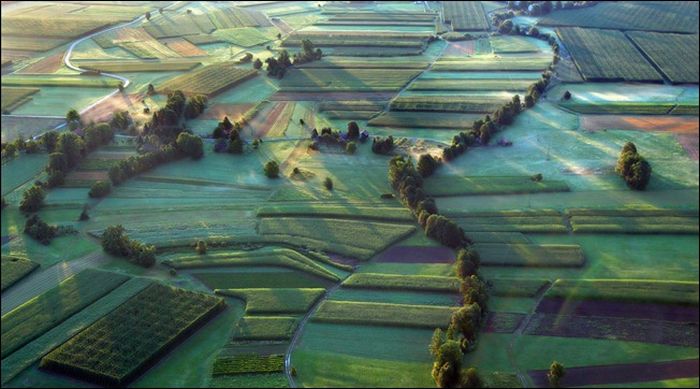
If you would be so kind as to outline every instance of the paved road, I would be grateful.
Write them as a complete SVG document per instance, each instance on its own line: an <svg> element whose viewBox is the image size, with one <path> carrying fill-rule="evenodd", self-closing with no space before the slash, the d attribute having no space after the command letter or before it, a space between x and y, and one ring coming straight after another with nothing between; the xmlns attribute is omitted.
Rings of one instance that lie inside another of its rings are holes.
<svg viewBox="0 0 700 389"><path fill-rule="evenodd" d="M300 322L292 338L288 348L285 354L284 363L284 370L291 388L296 388L297 386L294 377L291 373L291 354L303 332L305 325L313 314L314 314L322 302L333 292L340 287L342 281L327 290L324 294L307 313Z"/></svg>
<svg viewBox="0 0 700 389"><path fill-rule="evenodd" d="M58 263L48 268L36 271L3 292L1 296L1 314L3 315L32 298L56 286L61 282L71 276L87 268L93 268L101 265L109 260L99 249L81 258L65 262Z"/></svg>

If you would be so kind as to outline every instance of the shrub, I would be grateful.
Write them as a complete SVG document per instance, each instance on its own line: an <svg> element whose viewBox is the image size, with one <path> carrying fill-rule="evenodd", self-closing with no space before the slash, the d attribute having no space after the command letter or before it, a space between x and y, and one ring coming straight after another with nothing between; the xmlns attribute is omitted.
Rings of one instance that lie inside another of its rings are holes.
<svg viewBox="0 0 700 389"><path fill-rule="evenodd" d="M330 177L326 177L323 184L324 184L324 186L327 190L332 191L333 189L333 182L331 178Z"/></svg>
<svg viewBox="0 0 700 389"><path fill-rule="evenodd" d="M480 258L478 253L476 250L469 248L463 248L458 251L456 259L456 275L461 279L465 279L473 275L476 275L480 262Z"/></svg>
<svg viewBox="0 0 700 389"><path fill-rule="evenodd" d="M24 233L27 234L36 240L45 245L49 245L52 239L56 237L58 231L58 227L49 225L42 220L36 215L32 215L25 223Z"/></svg>
<svg viewBox="0 0 700 389"><path fill-rule="evenodd" d="M262 61L258 58L256 58L253 64L253 67L257 70L261 69L262 67Z"/></svg>
<svg viewBox="0 0 700 389"><path fill-rule="evenodd" d="M531 180L535 182L541 182L543 179L543 175L540 173L531 176Z"/></svg>
<svg viewBox="0 0 700 389"><path fill-rule="evenodd" d="M565 376L565 370L562 364L555 361L551 364L549 371L547 375L548 380L551 386L555 388L559 387L560 380Z"/></svg>
<svg viewBox="0 0 700 389"><path fill-rule="evenodd" d="M462 245L466 242L466 238L462 229L450 220L441 215L434 214L429 216L426 221L425 230L426 235L436 240L449 247L454 248L460 247Z"/></svg>
<svg viewBox="0 0 700 389"><path fill-rule="evenodd" d="M269 178L277 178L279 174L279 166L277 162L272 160L267 162L264 166L264 171L265 175Z"/></svg>
<svg viewBox="0 0 700 389"><path fill-rule="evenodd" d="M513 22L509 19L507 19L500 23L499 27L498 28L498 32L502 34L508 34L512 31L513 27Z"/></svg>
<svg viewBox="0 0 700 389"><path fill-rule="evenodd" d="M35 184L23 193L23 198L20 204L19 209L24 212L29 213L37 212L43 205L43 202L46 194L44 188L36 184Z"/></svg>
<svg viewBox="0 0 700 389"><path fill-rule="evenodd" d="M111 192L111 183L104 181L96 181L92 186L89 192L89 196L93 198L99 198L103 197L107 195Z"/></svg>
<svg viewBox="0 0 700 389"><path fill-rule="evenodd" d="M349 154L353 154L356 152L357 148L357 146L355 142L348 142L346 145L346 152Z"/></svg>
<svg viewBox="0 0 700 389"><path fill-rule="evenodd" d="M90 216L89 218L87 203L86 205L84 205L83 209L79 217L79 221L84 221L89 220Z"/></svg>
<svg viewBox="0 0 700 389"><path fill-rule="evenodd" d="M374 153L381 154L388 154L394 149L394 143L393 138L391 135L385 138L377 137L373 138L372 150Z"/></svg>
<svg viewBox="0 0 700 389"><path fill-rule="evenodd" d="M185 132L181 132L178 136L176 140L176 145L179 151L189 156L193 159L198 159L202 158L204 154L203 147L203 142L201 138L195 135L190 134Z"/></svg>
<svg viewBox="0 0 700 389"><path fill-rule="evenodd" d="M196 252L200 255L202 255L206 254L207 250L207 245L205 241L203 240L199 240L195 245Z"/></svg>
<svg viewBox="0 0 700 389"><path fill-rule="evenodd" d="M421 155L420 156L416 167L418 172L421 176L426 177L432 175L439 165L439 161L435 159L432 155L426 153Z"/></svg>
<svg viewBox="0 0 700 389"><path fill-rule="evenodd" d="M348 133L347 134L349 139L356 139L360 136L359 135L360 132L358 124L354 121L352 121L348 123L347 128Z"/></svg>
<svg viewBox="0 0 700 389"><path fill-rule="evenodd" d="M570 100L572 96L570 91L567 90L563 95L563 99L566 100Z"/></svg>
<svg viewBox="0 0 700 389"><path fill-rule="evenodd" d="M152 267L155 263L155 246L151 245L146 245L128 238L122 225L108 226L103 233L101 239L103 250L111 254L128 258L131 262L144 267Z"/></svg>

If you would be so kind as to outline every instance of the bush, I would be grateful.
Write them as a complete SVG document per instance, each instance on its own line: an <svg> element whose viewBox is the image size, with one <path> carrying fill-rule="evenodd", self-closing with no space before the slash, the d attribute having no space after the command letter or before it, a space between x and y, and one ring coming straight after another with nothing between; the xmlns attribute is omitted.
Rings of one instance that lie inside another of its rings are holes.
<svg viewBox="0 0 700 389"><path fill-rule="evenodd" d="M543 175L540 173L531 176L531 180L535 182L541 182L543 179Z"/></svg>
<svg viewBox="0 0 700 389"><path fill-rule="evenodd" d="M89 196L93 198L99 198L103 197L107 195L111 192L111 183L104 181L96 181L92 186L89 192Z"/></svg>
<svg viewBox="0 0 700 389"><path fill-rule="evenodd" d="M566 90L563 96L564 101L565 100L570 100L572 96L570 91Z"/></svg>
<svg viewBox="0 0 700 389"><path fill-rule="evenodd" d="M426 235L449 247L454 248L462 246L467 240L462 229L453 222L442 215L433 214L428 217L426 221L425 230Z"/></svg>
<svg viewBox="0 0 700 389"><path fill-rule="evenodd" d="M373 139L372 150L374 153L387 155L394 149L394 143L393 138L391 135L383 139L380 137L376 137Z"/></svg>
<svg viewBox="0 0 700 389"><path fill-rule="evenodd" d="M87 205L84 205L83 209L79 217L79 221L84 221L89 220L88 208Z"/></svg>
<svg viewBox="0 0 700 389"><path fill-rule="evenodd" d="M509 19L507 19L500 23L499 27L498 28L498 32L502 34L508 34L512 31L513 27L513 22Z"/></svg>
<svg viewBox="0 0 700 389"><path fill-rule="evenodd" d="M44 188L36 184L35 184L23 193L23 198L20 204L19 209L24 212L29 213L37 212L43 205L43 202L46 194Z"/></svg>
<svg viewBox="0 0 700 389"><path fill-rule="evenodd" d="M178 136L176 140L176 145L178 150L196 160L202 158L204 154L203 147L203 142L201 138L195 135L190 134L185 132L181 132Z"/></svg>
<svg viewBox="0 0 700 389"><path fill-rule="evenodd" d="M327 190L332 191L333 189L333 182L331 178L330 177L326 177L323 184L324 184L324 186Z"/></svg>
<svg viewBox="0 0 700 389"><path fill-rule="evenodd" d="M111 254L128 258L131 262L144 267L152 267L155 263L155 246L151 245L146 245L128 238L122 225L108 226L103 233L101 239L103 250Z"/></svg>
<svg viewBox="0 0 700 389"><path fill-rule="evenodd" d="M357 146L355 142L348 142L346 145L346 152L349 154L353 154L356 152L357 148Z"/></svg>
<svg viewBox="0 0 700 389"><path fill-rule="evenodd" d="M349 139L357 139L359 136L360 132L358 124L354 121L352 121L348 123L347 128L347 134Z"/></svg>
<svg viewBox="0 0 700 389"><path fill-rule="evenodd" d="M562 364L555 361L551 365L549 371L547 375L550 385L555 388L559 387L560 380L565 376L565 370Z"/></svg>
<svg viewBox="0 0 700 389"><path fill-rule="evenodd" d="M277 162L272 160L267 162L264 166L264 171L265 175L269 178L277 178L279 174L279 166Z"/></svg>
<svg viewBox="0 0 700 389"><path fill-rule="evenodd" d="M52 239L56 237L58 231L58 227L49 225L42 220L36 215L32 215L25 223L24 233L27 234L36 240L45 245L49 245Z"/></svg>
<svg viewBox="0 0 700 389"><path fill-rule="evenodd" d="M200 255L202 255L206 254L207 250L207 245L205 241L203 240L199 240L195 245L196 252Z"/></svg>
<svg viewBox="0 0 700 389"><path fill-rule="evenodd" d="M480 263L480 259L479 255L477 251L470 248L463 248L458 251L456 259L456 275L461 279L466 279L466 278L476 274Z"/></svg>
<svg viewBox="0 0 700 389"><path fill-rule="evenodd" d="M253 67L257 70L261 69L262 67L262 61L258 58L256 58L253 64Z"/></svg>

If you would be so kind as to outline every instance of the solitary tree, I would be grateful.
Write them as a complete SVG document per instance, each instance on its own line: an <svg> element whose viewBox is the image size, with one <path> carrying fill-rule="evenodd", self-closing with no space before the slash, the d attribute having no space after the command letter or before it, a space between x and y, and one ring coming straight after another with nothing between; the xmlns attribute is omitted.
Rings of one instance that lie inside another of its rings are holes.
<svg viewBox="0 0 700 389"><path fill-rule="evenodd" d="M547 377L551 386L555 388L559 388L561 378L565 377L565 370L562 364L556 361L551 364Z"/></svg>
<svg viewBox="0 0 700 389"><path fill-rule="evenodd" d="M261 69L263 64L261 60L258 58L257 57L253 63L253 67L257 70Z"/></svg>
<svg viewBox="0 0 700 389"><path fill-rule="evenodd" d="M203 255L206 254L207 250L207 245L205 241L204 240L200 240L198 241L197 242L195 248L197 252L199 255Z"/></svg>
<svg viewBox="0 0 700 389"><path fill-rule="evenodd" d="M272 160L267 162L264 166L264 171L265 175L269 178L277 178L279 174L279 166L277 162Z"/></svg>
<svg viewBox="0 0 700 389"><path fill-rule="evenodd" d="M348 123L347 128L348 133L347 134L349 139L357 139L359 136L359 128L358 124L354 121L352 121Z"/></svg>
<svg viewBox="0 0 700 389"><path fill-rule="evenodd" d="M68 111L66 115L66 120L70 123L79 122L80 120L80 116L76 109L72 109Z"/></svg>
<svg viewBox="0 0 700 389"><path fill-rule="evenodd" d="M19 209L24 212L28 213L32 213L38 211L43 204L45 196L45 192L43 188L35 184L23 193L23 198L20 204Z"/></svg>
<svg viewBox="0 0 700 389"><path fill-rule="evenodd" d="M330 177L326 177L324 181L324 186L327 190L332 191L333 187L333 182L331 178Z"/></svg>
<svg viewBox="0 0 700 389"><path fill-rule="evenodd" d="M146 12L145 15L145 17L149 22L151 18L151 14L150 12Z"/></svg>

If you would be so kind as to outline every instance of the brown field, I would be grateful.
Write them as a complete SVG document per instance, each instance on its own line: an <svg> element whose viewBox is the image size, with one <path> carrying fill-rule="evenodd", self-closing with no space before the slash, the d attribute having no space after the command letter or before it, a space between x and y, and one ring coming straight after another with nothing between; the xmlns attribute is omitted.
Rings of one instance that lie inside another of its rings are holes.
<svg viewBox="0 0 700 389"><path fill-rule="evenodd" d="M536 310L539 313L566 315L599 316L608 316L632 318L686 322L690 322L697 321L699 313L698 307L680 306L675 305L657 304L631 303L607 301L597 301L589 300L579 301L567 300L559 298L546 298L541 301Z"/></svg>
<svg viewBox="0 0 700 389"><path fill-rule="evenodd" d="M58 53L53 55L46 57L37 62L26 67L20 70L18 73L54 73L61 68L62 64L63 57L63 53Z"/></svg>
<svg viewBox="0 0 700 389"><path fill-rule="evenodd" d="M375 261L380 262L416 263L453 263L455 259L454 251L446 247L428 247L406 246L393 246L380 254Z"/></svg>
<svg viewBox="0 0 700 389"><path fill-rule="evenodd" d="M163 39L162 42L164 44L169 48L174 51L178 54L184 57L203 56L209 55L203 50L186 40L182 38L171 38L169 39Z"/></svg>
<svg viewBox="0 0 700 389"><path fill-rule="evenodd" d="M270 97L270 100L279 101L324 101L347 100L388 100L394 97L394 93L372 92L292 92L277 92Z"/></svg>
<svg viewBox="0 0 700 389"><path fill-rule="evenodd" d="M698 358L697 359L682 360L652 363L623 364L577 367L566 367L566 374L560 382L561 387L571 387L589 385L603 385L608 384L653 381L691 377L697 377L700 371ZM547 370L528 371L529 376L537 387L549 387L547 376Z"/></svg>
<svg viewBox="0 0 700 389"><path fill-rule="evenodd" d="M601 115L585 114L580 116L582 129L596 131L602 129L614 129L644 131L649 131L670 132L675 134L678 141L683 147L692 159L698 160L699 152L698 137L700 124L697 117L685 116L625 115Z"/></svg>
<svg viewBox="0 0 700 389"><path fill-rule="evenodd" d="M263 108L250 122L242 132L244 134L252 133L252 137L262 137L266 135L277 121L284 110L287 103L280 102Z"/></svg>
<svg viewBox="0 0 700 389"><path fill-rule="evenodd" d="M144 96L143 94L133 94L129 95L118 93L103 101L88 111L81 114L81 119L86 123L104 121L109 120L115 111L128 110L131 114L134 120L142 119L142 120L150 118L150 114L142 114L142 110L143 106L141 102Z"/></svg>
<svg viewBox="0 0 700 389"><path fill-rule="evenodd" d="M683 322L641 319L622 317L586 316L566 315L535 314L525 329L525 333L530 335L624 340L629 341L663 344L675 346L692 347L696 346L699 340L698 333L698 322L687 323Z"/></svg>
<svg viewBox="0 0 700 389"><path fill-rule="evenodd" d="M517 313L489 312L486 319L483 329L483 331L493 333L511 333L516 330L526 315Z"/></svg>
<svg viewBox="0 0 700 389"><path fill-rule="evenodd" d="M222 120L226 116L233 122L240 120L244 113L255 106L257 104L249 103L244 104L215 104L207 107L207 109L201 114L199 118L204 119L211 119Z"/></svg>
<svg viewBox="0 0 700 389"><path fill-rule="evenodd" d="M443 54L445 56L470 56L474 54L476 50L476 40L469 40L467 41L461 41L449 42Z"/></svg>

